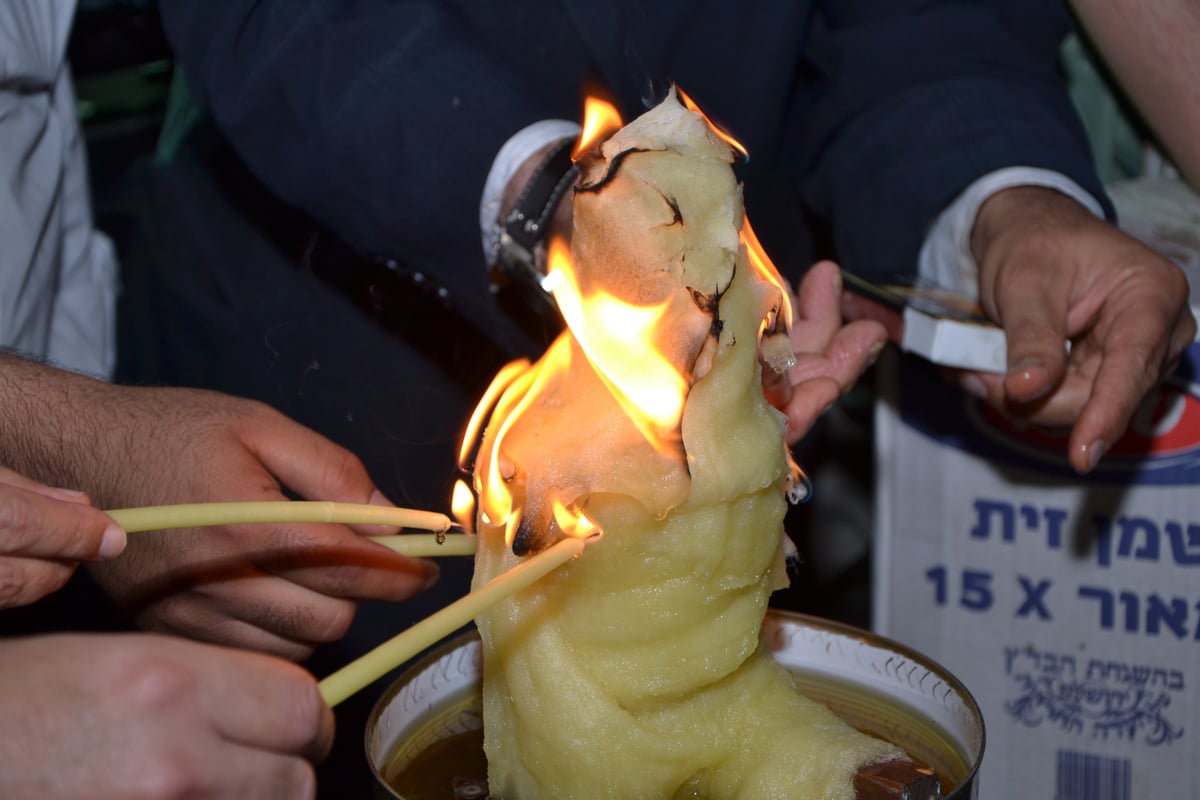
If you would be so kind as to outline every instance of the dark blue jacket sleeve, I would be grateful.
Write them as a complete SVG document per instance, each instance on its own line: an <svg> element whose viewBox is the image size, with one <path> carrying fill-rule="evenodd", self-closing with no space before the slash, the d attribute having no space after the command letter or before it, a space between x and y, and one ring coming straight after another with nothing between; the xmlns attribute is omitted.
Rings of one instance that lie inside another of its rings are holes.
<svg viewBox="0 0 1200 800"><path fill-rule="evenodd" d="M806 64L809 74L801 107L812 111L798 128L802 164L799 178L807 207L831 225L835 253L846 268L865 273L912 272L926 231L939 212L976 178L1002 167L1027 166L1051 169L1070 177L1104 203L1108 202L1096 175L1086 137L1057 68L1058 47L1071 22L1061 3L1044 0L938 3L920 0L831 0L816 15Z"/></svg>
<svg viewBox="0 0 1200 800"><path fill-rule="evenodd" d="M546 65L547 80L535 88L522 78L528 67L499 54L479 32L487 20L467 19L453 5L429 1L388 3L362 0L223 0L217 3L188 0L158 0L164 28L196 100L246 164L274 194L368 254L396 258L447 286L468 313L487 305L486 275L478 225L480 195L490 163L505 140L530 122L551 117L577 118L580 109L579 82L565 76L556 83L551 65ZM563 19L550 14L533 21L550 36ZM530 47L526 59L539 57Z"/></svg>

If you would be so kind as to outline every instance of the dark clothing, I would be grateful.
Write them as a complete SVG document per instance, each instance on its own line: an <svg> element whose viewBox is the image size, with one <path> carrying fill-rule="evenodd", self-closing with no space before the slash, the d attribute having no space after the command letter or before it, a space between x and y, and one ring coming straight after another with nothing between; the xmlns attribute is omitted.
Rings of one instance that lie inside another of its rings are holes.
<svg viewBox="0 0 1200 800"><path fill-rule="evenodd" d="M941 3L924 0L832 0L828 2L544 2L540 3L324 1L198 3L168 0L159 2L166 30L199 101L253 172L278 196L368 252L394 257L447 285L463 311L483 321L489 312L475 221L483 179L499 147L514 132L539 118L579 118L582 87L597 81L611 90L628 120L662 96L669 80L676 82L749 149L752 158L743 170L751 221L780 217L771 237L799 270L815 255L796 209L831 224L837 256L848 269L870 272L911 266L932 216L973 179L999 166L1022 165L1058 169L1101 198L1084 137L1056 68L1057 45L1071 24L1062 4L1041 0Z"/></svg>
<svg viewBox="0 0 1200 800"><path fill-rule="evenodd" d="M536 354L547 339L522 329L488 290L477 217L482 186L498 149L516 131L541 118L579 119L584 87L598 81L630 120L677 83L718 123L747 146L752 158L740 166L751 221L784 273L795 279L816 256L835 255L846 267L865 272L911 271L926 230L938 212L975 178L1003 166L1054 168L1101 197L1084 137L1056 71L1057 43L1070 24L1063 7L1043 0L946 3L911 0L804 2L386 2L382 0L158 1L165 28L195 97L209 118L177 160L148 169L125 250L118 377L131 382L198 385L264 400L358 453L383 491L399 504L447 508L458 434L491 374L513 354ZM465 590L469 563L443 564L445 582L415 604L364 604L348 639L320 651L310 667L321 676ZM339 710L339 743L322 779L323 796L352 797L366 774L359 738L368 697Z"/></svg>

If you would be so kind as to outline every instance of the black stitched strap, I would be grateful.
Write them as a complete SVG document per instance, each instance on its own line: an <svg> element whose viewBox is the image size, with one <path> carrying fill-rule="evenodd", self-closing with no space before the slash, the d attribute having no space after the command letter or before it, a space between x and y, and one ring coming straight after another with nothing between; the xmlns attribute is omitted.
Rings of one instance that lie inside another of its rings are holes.
<svg viewBox="0 0 1200 800"><path fill-rule="evenodd" d="M576 181L577 170L570 158L574 139L564 139L546 156L524 188L515 205L504 220L503 231L514 242L531 252L544 236L546 226L563 196Z"/></svg>

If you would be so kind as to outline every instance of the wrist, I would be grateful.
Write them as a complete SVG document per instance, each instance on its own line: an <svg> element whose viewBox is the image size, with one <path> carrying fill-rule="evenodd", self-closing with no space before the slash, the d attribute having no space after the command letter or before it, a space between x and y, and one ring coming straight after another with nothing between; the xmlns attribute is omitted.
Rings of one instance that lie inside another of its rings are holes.
<svg viewBox="0 0 1200 800"><path fill-rule="evenodd" d="M1091 212L1072 197L1054 188L1032 185L1021 185L1003 189L994 193L981 204L974 220L969 239L970 251L977 263L982 265L989 250L1008 232L1019 231L1024 238L1042 228L1076 221L1082 223L1092 222L1095 218Z"/></svg>
<svg viewBox="0 0 1200 800"><path fill-rule="evenodd" d="M543 283L547 270L547 249L552 236L569 237L572 207L569 197L577 180L578 171L570 158L574 137L554 140L543 146L522 162L503 189L496 222L499 232L489 263L492 290L512 289L540 315L557 319L557 310Z"/></svg>

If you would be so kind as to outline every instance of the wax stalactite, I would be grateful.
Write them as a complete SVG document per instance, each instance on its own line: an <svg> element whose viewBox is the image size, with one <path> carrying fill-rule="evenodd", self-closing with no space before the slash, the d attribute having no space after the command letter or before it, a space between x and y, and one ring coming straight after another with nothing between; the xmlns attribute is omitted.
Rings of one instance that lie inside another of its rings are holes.
<svg viewBox="0 0 1200 800"><path fill-rule="evenodd" d="M673 92L664 102L603 141L578 147L580 170L570 254L550 259L551 283L569 329L537 364L503 378L504 387L489 395L490 413L474 465L479 540L474 581L479 586L557 539L598 525L604 536L580 558L477 618L483 643L485 744L492 796L509 800L573 797L605 798L748 797L853 799L859 769L906 757L898 747L858 732L796 690L790 676L759 642L769 595L786 582L783 524L785 496L800 480L784 443L784 417L763 398L761 364L781 370L791 363L786 292L744 218L742 194L730 166L737 154L700 113L684 107Z"/></svg>

